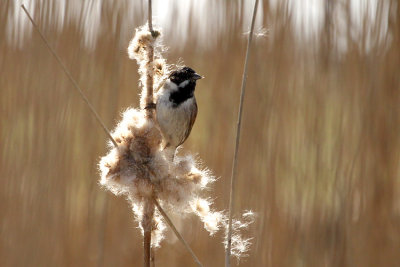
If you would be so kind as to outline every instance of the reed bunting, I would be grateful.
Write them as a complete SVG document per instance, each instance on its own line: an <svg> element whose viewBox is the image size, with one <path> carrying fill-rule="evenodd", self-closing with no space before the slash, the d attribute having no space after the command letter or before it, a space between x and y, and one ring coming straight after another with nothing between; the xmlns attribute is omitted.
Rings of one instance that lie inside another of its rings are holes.
<svg viewBox="0 0 400 267"><path fill-rule="evenodd" d="M190 133L196 118L198 109L194 93L197 80L203 78L192 69L188 67L184 67L171 73L162 88L157 92L156 111L156 118L160 128L164 140L163 144L164 148L172 148L174 152L176 148L185 142Z"/></svg>

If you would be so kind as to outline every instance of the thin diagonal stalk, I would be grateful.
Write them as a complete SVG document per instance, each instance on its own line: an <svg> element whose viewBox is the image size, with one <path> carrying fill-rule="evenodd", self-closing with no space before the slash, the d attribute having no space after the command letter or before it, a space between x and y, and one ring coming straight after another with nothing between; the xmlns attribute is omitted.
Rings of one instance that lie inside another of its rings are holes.
<svg viewBox="0 0 400 267"><path fill-rule="evenodd" d="M115 147L119 147L118 146L116 142L109 131L100 118L100 117L83 92L75 80L72 76L67 68L61 60L54 50L49 44L47 40L40 30L23 4L21 6L24 11L44 42L49 49L52 54L56 59L61 66L63 70L81 96L82 98L88 106L92 113L107 135L114 145Z"/></svg>
<svg viewBox="0 0 400 267"><path fill-rule="evenodd" d="M233 160L231 180L230 194L229 209L229 221L227 241L225 264L226 267L230 267L230 262L232 239L232 220L234 208L234 198L237 170L238 153L240 137L243 107L243 102L245 94L247 76L247 72L249 57L254 28L256 14L257 12L258 0L255 0L250 31L248 38L247 48L246 53L243 72L241 88L240 102L239 106L237 126L236 135L234 155Z"/></svg>
<svg viewBox="0 0 400 267"><path fill-rule="evenodd" d="M158 202L154 197L153 200L153 201L160 213L163 217L164 219L173 231L177 237L183 244L192 256L198 266L202 267L202 265L201 263L190 247L178 231L174 225L171 220L162 208Z"/></svg>

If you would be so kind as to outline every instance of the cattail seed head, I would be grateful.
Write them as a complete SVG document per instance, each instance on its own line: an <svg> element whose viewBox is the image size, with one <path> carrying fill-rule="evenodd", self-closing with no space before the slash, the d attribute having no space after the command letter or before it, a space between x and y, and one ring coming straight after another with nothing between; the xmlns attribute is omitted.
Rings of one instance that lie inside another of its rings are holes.
<svg viewBox="0 0 400 267"><path fill-rule="evenodd" d="M112 136L117 144L117 148L110 144L109 152L99 161L100 179L100 184L116 195L122 195L126 196L132 207L133 212L142 232L146 229L151 229L151 239L153 247L158 247L164 236L165 226L161 214L153 207L152 198L156 198L160 204L174 214L196 214L204 224L204 228L212 235L222 228L228 229L228 220L224 212L215 211L211 208L212 204L211 200L201 197L202 192L216 179L209 170L202 167L198 160L193 156L189 154L183 156L175 155L175 151L170 151L161 147L162 136L154 120L147 116L145 110L148 90L146 80L148 75L152 76L155 89L160 87L168 76L171 67L161 55L162 47L157 38L161 33L157 30L154 35L148 31L148 27L145 25L137 29L134 37L129 44L128 51L129 57L136 60L139 66L140 82L142 88L140 104L141 109L129 108L123 112L122 119L113 131ZM238 257L246 253L250 243L250 239L241 238L240 230L247 228L251 222L252 212L247 212L242 221L235 220L233 225L234 231L232 246L232 254ZM148 53L154 53L155 57L153 62L148 62Z"/></svg>

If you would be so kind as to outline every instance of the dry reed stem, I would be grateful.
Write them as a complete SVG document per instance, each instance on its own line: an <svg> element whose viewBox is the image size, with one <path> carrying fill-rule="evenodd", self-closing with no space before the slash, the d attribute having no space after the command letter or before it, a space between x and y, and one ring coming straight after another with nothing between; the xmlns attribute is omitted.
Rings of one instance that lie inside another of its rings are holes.
<svg viewBox="0 0 400 267"><path fill-rule="evenodd" d="M58 62L61 66L63 70L81 96L82 98L88 106L91 111L94 115L96 119L103 129L115 147L118 147L117 143L111 135L110 131L109 131L100 118L98 114L85 95L77 83L59 57L53 49L49 44L47 40L42 33L37 25L32 18L27 10L23 4L21 6L24 11L44 42Z"/></svg>
<svg viewBox="0 0 400 267"><path fill-rule="evenodd" d="M254 28L256 14L257 12L258 0L255 0L255 2L252 17L251 27L248 39L247 47L244 66L242 80L240 100L238 116L236 136L234 153L232 170L230 191L229 212L228 230L227 241L225 264L226 267L230 267L230 261L232 241L232 221L234 205L234 197L235 185L237 173L237 164L238 152L240 137L242 117L243 107L243 103L245 92L246 83L247 77L247 70L251 44Z"/></svg>
<svg viewBox="0 0 400 267"><path fill-rule="evenodd" d="M152 45L148 47L148 60L146 72L146 81L147 93L145 101L146 103L146 116L150 119L154 118L153 117L153 108L147 108L154 103L153 102L153 88L154 78L153 80L154 72L153 68L154 62L154 49ZM154 33L152 25L152 1L150 0L148 2L148 24L149 30L153 37L154 37Z"/></svg>
<svg viewBox="0 0 400 267"><path fill-rule="evenodd" d="M151 243L151 228L150 230L146 229L144 229L143 238L143 244L144 250L143 257L144 255L143 266L146 267L150 267L150 258L151 251L150 247Z"/></svg>
<svg viewBox="0 0 400 267"><path fill-rule="evenodd" d="M154 203L149 198L145 204L144 210L145 212L142 221L142 225L144 233L143 245L144 247L144 260L143 267L150 267L151 259L151 238L152 224L154 213ZM149 108L153 103L153 78L154 72L153 68L154 60L154 49L152 45L147 47L148 51L147 56L148 54L146 73L146 88L147 86L145 102L146 117L149 119L153 119L153 108ZM149 31L153 34L152 21L152 1L148 0L148 21ZM154 263L154 257L153 260Z"/></svg>
<svg viewBox="0 0 400 267"><path fill-rule="evenodd" d="M149 108L153 103L153 81L154 81L153 77L154 73L153 68L154 62L153 64L154 56L154 51L153 46L149 46L148 49L148 64L146 72L146 80L147 94L145 99L146 107L146 116L150 119L154 118L153 117L153 108Z"/></svg>
<svg viewBox="0 0 400 267"><path fill-rule="evenodd" d="M151 238L152 224L154 212L155 207L151 199L149 199L145 202L143 218L142 217L142 222L141 222L144 234L143 233L144 239L143 237L144 253L144 261L143 266L148 267L150 267L151 257Z"/></svg>

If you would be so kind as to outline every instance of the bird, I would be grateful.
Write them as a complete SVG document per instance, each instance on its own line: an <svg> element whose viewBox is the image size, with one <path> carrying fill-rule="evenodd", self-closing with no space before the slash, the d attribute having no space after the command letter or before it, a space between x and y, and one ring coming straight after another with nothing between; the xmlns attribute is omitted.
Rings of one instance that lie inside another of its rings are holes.
<svg viewBox="0 0 400 267"><path fill-rule="evenodd" d="M190 134L197 116L198 109L196 99L194 93L196 85L196 81L203 78L202 76L198 74L191 68L186 66L171 72L164 84L158 91L156 95L156 119L162 135L163 139L162 145L164 149L171 149L175 152L176 148L183 144Z"/></svg>

